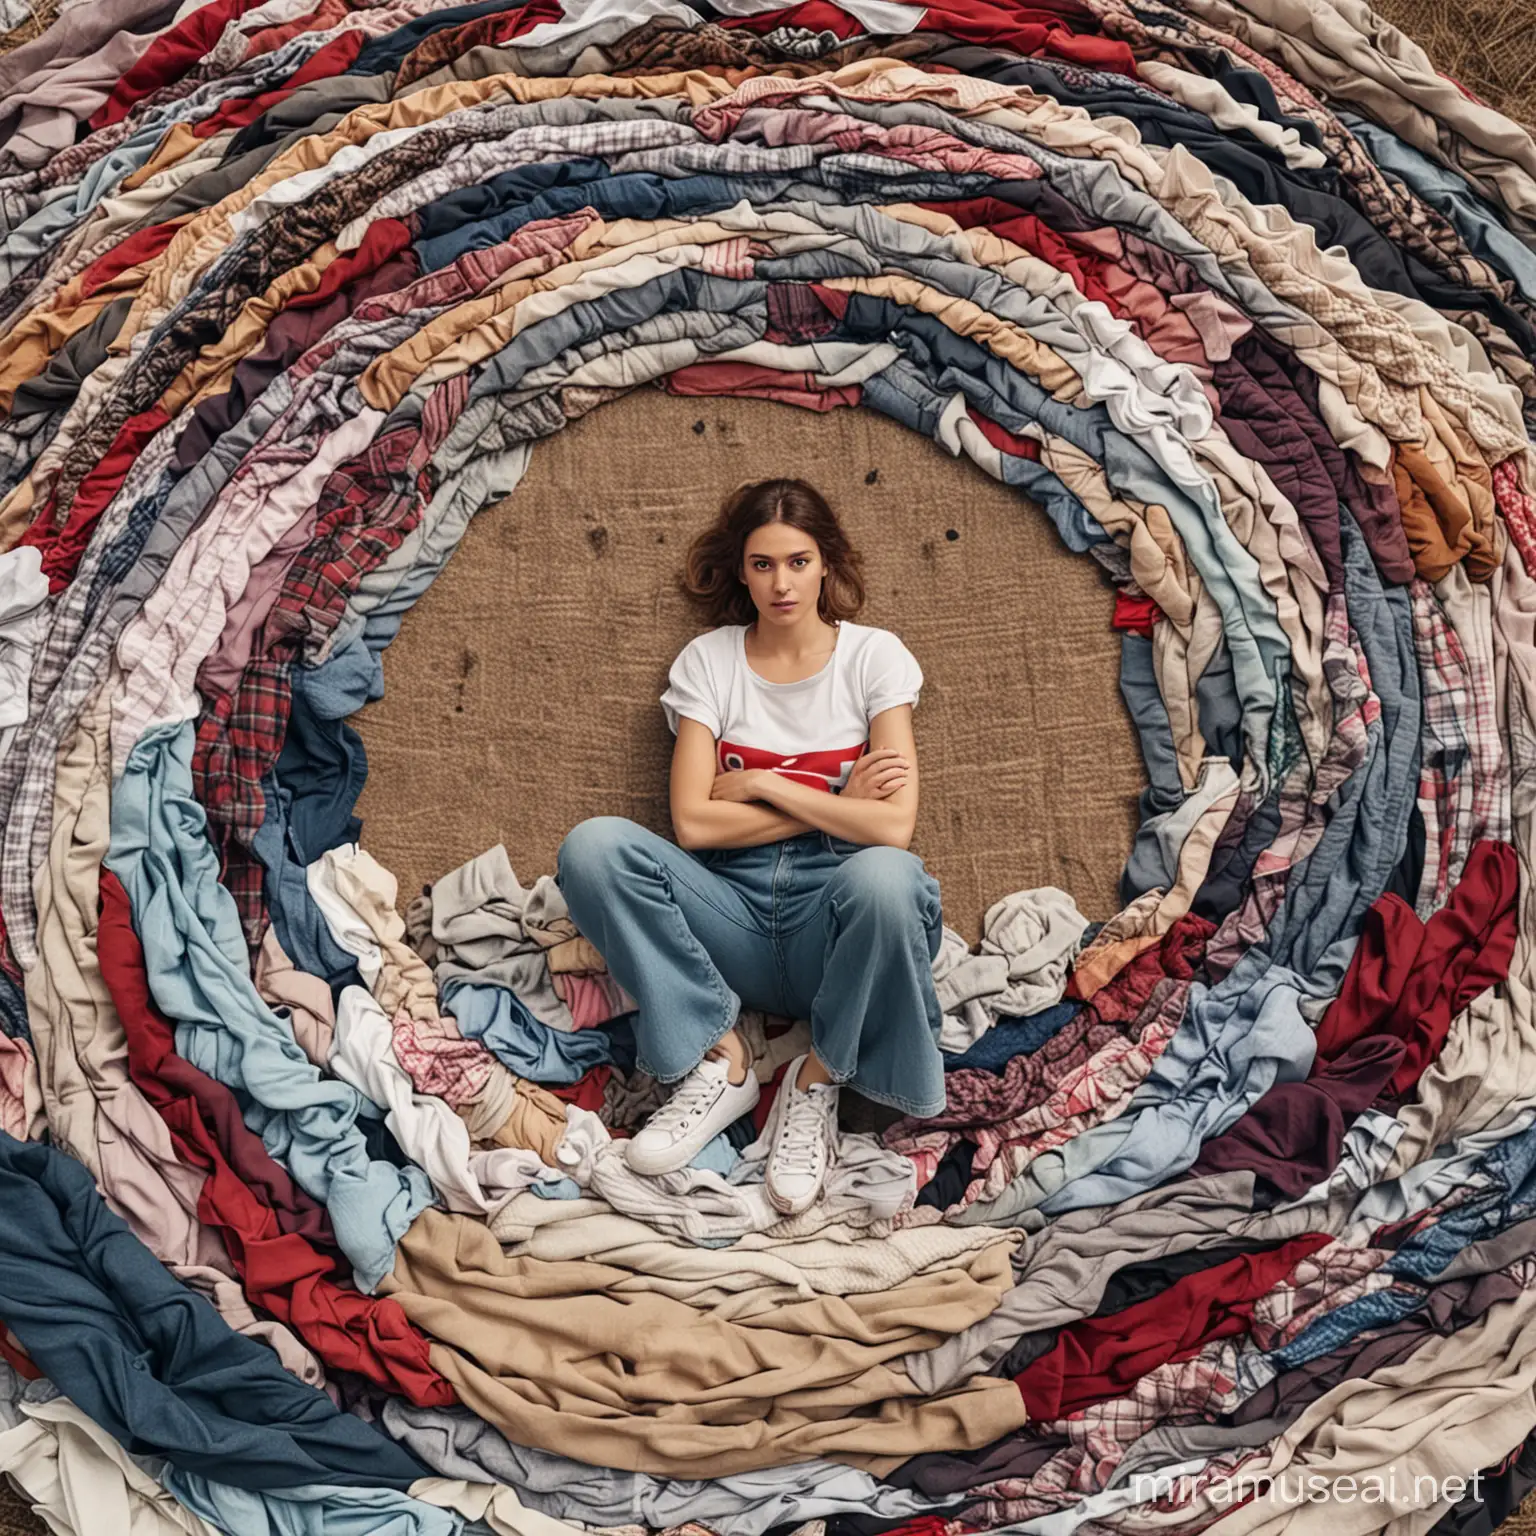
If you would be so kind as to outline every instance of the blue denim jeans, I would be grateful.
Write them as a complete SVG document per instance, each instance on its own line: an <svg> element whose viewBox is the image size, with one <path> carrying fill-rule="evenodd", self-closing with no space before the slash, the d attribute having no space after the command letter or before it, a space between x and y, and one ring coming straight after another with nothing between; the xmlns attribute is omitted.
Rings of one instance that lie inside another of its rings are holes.
<svg viewBox="0 0 1536 1536"><path fill-rule="evenodd" d="M862 846L816 831L759 847L688 851L625 818L596 816L575 826L558 851L557 880L576 925L603 955L612 974L639 1004L635 1028L639 1067L666 1083L685 1076L732 1027L742 1006L809 1021L815 1051L836 1081L849 1083L870 1098L919 1116L937 1114L946 1102L938 1037L942 1021L931 972L943 931L939 887L915 854L891 846Z"/></svg>

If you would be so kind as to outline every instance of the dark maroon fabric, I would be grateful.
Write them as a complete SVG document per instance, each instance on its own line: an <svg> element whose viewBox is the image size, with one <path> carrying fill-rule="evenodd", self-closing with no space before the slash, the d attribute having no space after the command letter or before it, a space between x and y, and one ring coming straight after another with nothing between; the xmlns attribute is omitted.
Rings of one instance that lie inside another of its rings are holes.
<svg viewBox="0 0 1536 1536"><path fill-rule="evenodd" d="M1337 1166L1350 1122L1374 1102L1404 1057L1405 1043L1387 1035L1366 1036L1303 1082L1283 1083L1270 1088L1227 1132L1206 1142L1189 1173L1193 1176L1248 1169L1280 1195L1295 1198L1330 1175Z"/></svg>
<svg viewBox="0 0 1536 1536"><path fill-rule="evenodd" d="M1455 1015L1483 991L1507 979L1517 933L1518 862L1513 848L1501 841L1476 842L1446 905L1424 924L1401 898L1389 893L1378 900L1366 914L1359 943L1338 998L1330 1006L1317 1032L1318 1059L1326 1062L1369 1034L1386 1034L1404 1041L1404 1056L1384 1090L1383 1099L1398 1099L1410 1092L1443 1043Z"/></svg>
<svg viewBox="0 0 1536 1536"><path fill-rule="evenodd" d="M1387 893L1371 907L1341 992L1318 1027L1313 1068L1304 1082L1275 1085L1224 1134L1207 1142L1190 1171L1193 1175L1248 1169L1279 1194L1292 1198L1324 1179L1336 1168L1350 1120L1374 1103L1396 1100L1410 1089L1439 1050L1455 1014L1475 996L1507 975L1514 942L1518 871L1514 851L1505 844L1487 841L1476 844L1445 908L1423 924L1400 897Z"/></svg>

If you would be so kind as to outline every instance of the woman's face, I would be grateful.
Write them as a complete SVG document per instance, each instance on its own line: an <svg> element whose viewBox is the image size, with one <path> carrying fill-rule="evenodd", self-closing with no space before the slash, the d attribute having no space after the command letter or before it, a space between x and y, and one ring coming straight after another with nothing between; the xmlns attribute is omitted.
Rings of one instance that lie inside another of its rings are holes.
<svg viewBox="0 0 1536 1536"><path fill-rule="evenodd" d="M809 535L785 522L773 522L757 528L749 536L744 547L742 575L763 624L790 624L816 611L825 568L818 546Z"/></svg>

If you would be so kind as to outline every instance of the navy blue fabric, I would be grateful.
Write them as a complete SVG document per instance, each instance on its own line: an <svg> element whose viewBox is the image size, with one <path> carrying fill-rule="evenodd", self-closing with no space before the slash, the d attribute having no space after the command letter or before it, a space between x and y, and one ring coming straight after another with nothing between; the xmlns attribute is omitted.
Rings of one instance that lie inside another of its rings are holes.
<svg viewBox="0 0 1536 1536"><path fill-rule="evenodd" d="M820 192L821 200L880 203L903 199L964 198L982 195L1004 184L982 173L867 178L831 189L817 182L814 166L796 175L731 177L709 174L671 179L647 171L595 177L577 186L555 186L528 200L509 203L502 212L417 241L415 249L425 272L446 266L470 249L488 249L506 240L515 230L537 219L560 217L589 206L606 219L692 218L748 200L754 207ZM430 209L423 209L419 228L428 229ZM456 193L439 201L446 204Z"/></svg>
<svg viewBox="0 0 1536 1536"><path fill-rule="evenodd" d="M234 1486L263 1490L322 1484L405 1488L428 1471L409 1452L286 1371L268 1346L234 1332L207 1301L177 1281L104 1203L84 1165L49 1147L0 1134L0 1218L7 1236L0 1248L0 1313L41 1371L130 1452L163 1456L177 1466Z"/></svg>
<svg viewBox="0 0 1536 1536"><path fill-rule="evenodd" d="M972 1176L972 1168L977 1147L974 1142L962 1138L953 1143L939 1164L932 1179L919 1192L915 1203L919 1206L932 1206L942 1211L962 1202Z"/></svg>
<svg viewBox="0 0 1536 1536"><path fill-rule="evenodd" d="M30 1041L31 1037L24 996L20 988L6 972L0 970L0 1028L7 1036Z"/></svg>
<svg viewBox="0 0 1536 1536"><path fill-rule="evenodd" d="M292 836L290 822L291 794L270 771L260 782L265 806L263 821L252 842L252 850L264 867L263 889L277 940L283 951L298 968L327 982L336 997L347 985L362 985L354 957L337 943L307 888L305 848Z"/></svg>
<svg viewBox="0 0 1536 1536"><path fill-rule="evenodd" d="M1224 836L1215 849L1205 878L1192 905L1195 914L1219 925L1245 899L1253 870L1261 853L1273 844L1281 823L1278 785L1266 801L1243 818L1240 836L1228 841ZM1242 811L1241 803L1233 818Z"/></svg>
<svg viewBox="0 0 1536 1536"><path fill-rule="evenodd" d="M1318 1318L1287 1344L1271 1352L1269 1358L1280 1371L1290 1370L1348 1345L1367 1330L1386 1328L1428 1305L1436 1279L1464 1248L1475 1242L1492 1237L1536 1214L1536 1127L1500 1141L1485 1154L1467 1180L1468 1198L1410 1234L1381 1269L1395 1278L1391 1286L1351 1300Z"/></svg>
<svg viewBox="0 0 1536 1536"><path fill-rule="evenodd" d="M1080 1011L1082 1004L1076 1001L1064 1001L1031 1016L1001 1019L962 1054L944 1054L945 1071L965 1069L982 1070L1000 1074L1015 1056L1032 1054L1043 1046Z"/></svg>
<svg viewBox="0 0 1536 1536"><path fill-rule="evenodd" d="M438 239L477 221L493 218L535 198L542 192L558 186L574 186L608 177L608 167L602 159L588 156L576 156L560 161L538 162L509 169L475 185L455 189L426 204L412 216L420 253L421 243Z"/></svg>
<svg viewBox="0 0 1536 1536"><path fill-rule="evenodd" d="M1235 64L1224 50L1212 48L1200 51L1199 58L1204 73L1222 83L1235 100L1255 107L1266 121L1294 130L1305 144L1320 150L1325 148L1320 128L1310 118L1287 115L1280 106L1269 79L1254 68Z"/></svg>

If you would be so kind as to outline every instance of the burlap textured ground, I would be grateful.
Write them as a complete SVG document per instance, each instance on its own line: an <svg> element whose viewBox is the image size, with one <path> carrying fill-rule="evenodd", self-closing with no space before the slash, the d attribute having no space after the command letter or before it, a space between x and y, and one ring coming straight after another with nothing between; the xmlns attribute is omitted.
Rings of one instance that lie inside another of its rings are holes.
<svg viewBox="0 0 1536 1536"><path fill-rule="evenodd" d="M30 0L26 19L0 35L0 55L42 35L59 13L58 0ZM8 1535L0 1526L0 1536Z"/></svg>
<svg viewBox="0 0 1536 1536"><path fill-rule="evenodd" d="M917 847L942 885L948 922L974 938L987 903L1021 886L1061 885L1098 919L1115 910L1115 881L1133 829L1142 768L1117 685L1119 638L1108 626L1114 592L1093 561L1070 555L1041 511L973 466L872 412L843 410L820 416L761 401L690 401L645 388L601 408L534 449L529 475L513 497L477 517L457 555L410 616L386 658L387 696L360 715L371 768L360 808L366 845L410 890L499 840L525 880L552 868L561 836L585 815L615 812L667 833L667 775L671 740L657 702L671 658L699 625L676 586L684 549L730 488L746 478L803 473L827 493L864 555L870 600L863 620L897 629L924 667L926 682L915 716L922 782Z"/></svg>

